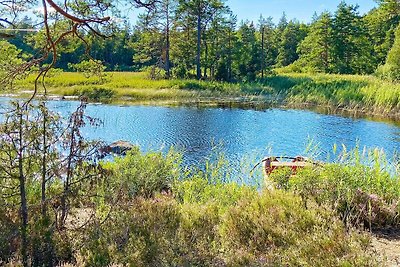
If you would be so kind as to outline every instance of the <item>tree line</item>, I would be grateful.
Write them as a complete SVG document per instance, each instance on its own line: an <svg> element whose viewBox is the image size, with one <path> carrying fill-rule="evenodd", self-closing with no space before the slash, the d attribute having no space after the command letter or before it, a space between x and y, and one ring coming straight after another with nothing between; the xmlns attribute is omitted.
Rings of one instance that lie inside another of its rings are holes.
<svg viewBox="0 0 400 267"><path fill-rule="evenodd" d="M121 23L112 23L104 33L112 38L104 38L97 36L86 36L91 51L85 54L86 44L79 41L66 41L58 56L56 67L69 71L74 70L73 65L90 58L101 61L109 71L130 71L149 70L153 77L170 78L191 78L217 80L234 82L239 81L252 81L263 77L275 68L284 68L289 71L349 74L370 74L376 72L396 79L399 68L393 67L398 57L395 52L390 56L390 50L398 50L400 34L399 24L400 20L400 2L396 0L378 0L378 6L364 15L360 15L357 6L341 2L334 13L326 12L314 15L310 23L302 23L295 19L288 20L284 13L278 23L274 23L271 17L265 18L261 16L257 22L247 21L238 22L237 18L223 0L161 0L153 1L145 13L139 15L136 25L132 26L127 22ZM28 54L34 54L41 37L40 33L20 33L7 41ZM18 27L33 28L35 22L25 18ZM392 61L385 65L386 59Z"/></svg>

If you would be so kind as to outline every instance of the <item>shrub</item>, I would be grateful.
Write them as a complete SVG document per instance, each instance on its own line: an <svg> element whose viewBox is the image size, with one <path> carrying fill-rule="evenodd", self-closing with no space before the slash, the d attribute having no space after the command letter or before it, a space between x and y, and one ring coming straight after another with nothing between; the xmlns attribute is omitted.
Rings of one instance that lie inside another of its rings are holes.
<svg viewBox="0 0 400 267"><path fill-rule="evenodd" d="M204 203L194 202L179 202L172 196L156 194L151 199L138 197L127 203L113 207L112 216L104 224L93 227L89 236L89 244L80 251L84 260L89 266L106 266L112 263L139 266L250 266L290 266L294 265L313 266L338 266L342 265L357 266L374 266L377 262L363 251L370 242L365 236L346 232L341 222L330 212L323 209L305 209L300 198L282 191L264 192L247 197L242 195L235 203L225 203L210 201Z"/></svg>
<svg viewBox="0 0 400 267"><path fill-rule="evenodd" d="M19 228L18 224L13 221L17 219L17 214L7 214L6 209L4 209L2 205L5 204L0 202L0 260L0 266L3 260L5 262L10 259L18 248Z"/></svg>
<svg viewBox="0 0 400 267"><path fill-rule="evenodd" d="M264 191L259 197L252 200L244 200L228 211L221 226L223 248L227 253L228 265L233 266L245 265L250 266L370 266L376 264L374 259L363 252L369 242L356 234L347 234L344 230L341 222L337 220L328 212L323 209L305 209L300 198L280 191Z"/></svg>
<svg viewBox="0 0 400 267"><path fill-rule="evenodd" d="M387 172L381 170L379 166L374 168L359 164L349 162L341 165L337 164L326 164L324 167L315 169L303 169L294 176L282 171L271 175L271 179L276 183L278 187L295 192L301 196L305 202L310 201L315 201L318 205L332 207L337 213L343 221L352 225L378 228L391 226L394 227L400 227L400 180L392 176Z"/></svg>
<svg viewBox="0 0 400 267"><path fill-rule="evenodd" d="M180 174L179 169L181 159L181 155L172 150L164 157L161 152L151 152L146 154L142 154L139 149L140 148L135 147L127 153L125 157L116 158L114 163L109 163L105 165L105 168L111 170L112 174L111 178L116 188L121 188L123 197L127 198L131 198L140 196L148 198L152 197L157 192L167 192L169 191L174 180L178 179Z"/></svg>
<svg viewBox="0 0 400 267"><path fill-rule="evenodd" d="M93 76L97 76L101 79L104 72L106 68L102 63L100 60L95 60L91 59L89 60L84 60L79 63L75 64L68 63L68 67L84 74L85 77L88 78Z"/></svg>
<svg viewBox="0 0 400 267"><path fill-rule="evenodd" d="M84 89L80 91L73 93L79 95L82 97L86 97L89 101L102 102L107 103L111 102L112 98L114 97L115 93L112 89L108 89L102 88L94 87L90 89Z"/></svg>

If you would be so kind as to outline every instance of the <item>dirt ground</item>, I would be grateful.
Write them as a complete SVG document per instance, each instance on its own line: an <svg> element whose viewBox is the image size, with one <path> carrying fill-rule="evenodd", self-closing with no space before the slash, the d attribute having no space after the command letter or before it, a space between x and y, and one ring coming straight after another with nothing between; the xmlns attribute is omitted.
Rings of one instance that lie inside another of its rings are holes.
<svg viewBox="0 0 400 267"><path fill-rule="evenodd" d="M387 259L389 264L388 267L400 266L400 230L395 231L391 230L383 230L377 232L373 234L372 245L373 250L383 257Z"/></svg>

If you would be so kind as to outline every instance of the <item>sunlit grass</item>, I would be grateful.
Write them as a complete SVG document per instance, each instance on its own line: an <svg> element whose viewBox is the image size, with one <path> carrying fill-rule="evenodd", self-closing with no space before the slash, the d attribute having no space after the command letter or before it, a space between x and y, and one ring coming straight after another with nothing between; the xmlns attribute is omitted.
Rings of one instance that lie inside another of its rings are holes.
<svg viewBox="0 0 400 267"><path fill-rule="evenodd" d="M394 113L399 110L400 106L399 100L400 98L400 84L385 81L373 76L351 75L313 74L298 74L293 73L287 74L283 73L278 76L278 82L271 86L283 93L287 102L297 104L303 104L305 103L317 105L326 105L337 106L349 109L358 109L371 112L384 114L389 113Z"/></svg>
<svg viewBox="0 0 400 267"><path fill-rule="evenodd" d="M87 78L81 73L62 72L56 73L44 80L48 94L63 95L81 95L88 92L99 91L112 91L113 99L107 100L116 102L124 99L129 102L147 101L194 102L210 99L240 102L244 99L250 101L291 105L322 106L328 106L350 110L355 110L382 115L395 113L400 110L400 84L385 81L373 76L349 75L290 73L278 73L253 83L231 83L211 81L183 80L174 79L168 80L155 80L149 79L146 73L122 72L106 72L103 77L93 77ZM36 76L32 75L16 83L16 90L31 90ZM104 101L98 96L96 100ZM40 86L40 92L45 91Z"/></svg>

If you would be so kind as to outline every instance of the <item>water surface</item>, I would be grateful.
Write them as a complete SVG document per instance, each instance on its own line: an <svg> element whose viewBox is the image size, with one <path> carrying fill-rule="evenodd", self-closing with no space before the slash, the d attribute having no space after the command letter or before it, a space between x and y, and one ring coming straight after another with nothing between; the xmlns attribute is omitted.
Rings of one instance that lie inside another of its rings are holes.
<svg viewBox="0 0 400 267"><path fill-rule="evenodd" d="M200 165L217 151L223 152L229 161L237 163L245 159L257 160L268 154L293 156L306 153L307 146L311 141L319 147L317 155L323 161L331 151L335 144L343 144L349 149L357 147L381 148L389 155L400 149L400 126L394 123L380 122L363 119L355 119L332 115L324 115L309 111L277 109L269 109L264 111L212 108L163 107L155 106L125 106L88 104L87 115L99 118L103 123L99 128L86 127L83 131L85 136L91 139L100 139L110 143L117 140L126 140L138 145L145 151L161 149L165 151L173 146L183 151L185 165ZM79 102L74 101L50 101L48 106L66 116L75 110ZM0 104L4 107L9 99L2 98Z"/></svg>

